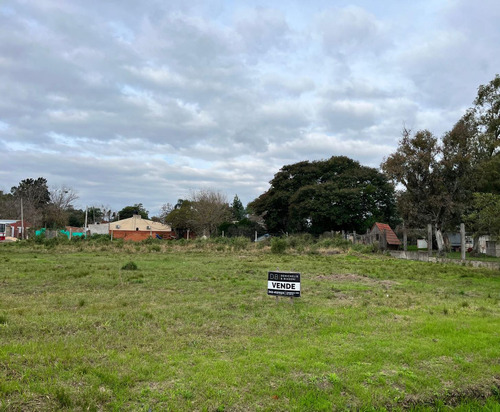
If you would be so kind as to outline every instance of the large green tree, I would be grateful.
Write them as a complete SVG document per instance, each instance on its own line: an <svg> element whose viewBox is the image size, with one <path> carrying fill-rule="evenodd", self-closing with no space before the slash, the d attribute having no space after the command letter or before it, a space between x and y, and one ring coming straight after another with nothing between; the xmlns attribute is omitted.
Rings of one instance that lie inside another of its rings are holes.
<svg viewBox="0 0 500 412"><path fill-rule="evenodd" d="M442 248L441 229L454 230L464 215L469 215L480 202L473 198L474 192L485 192L500 193L499 177L500 173L500 78L498 74L489 84L480 86L474 104L444 137L440 141L427 130L420 131L413 135L405 129L397 150L386 159L381 167L390 178L404 188L398 195L398 206L401 216L409 226L420 227L432 222L435 226L438 248Z"/></svg>
<svg viewBox="0 0 500 412"><path fill-rule="evenodd" d="M191 201L182 199L179 199L175 206L174 205L164 218L164 222L170 225L175 232L178 238L184 238L188 230L193 230L194 225L194 221L193 217L194 215Z"/></svg>
<svg viewBox="0 0 500 412"><path fill-rule="evenodd" d="M144 207L142 203L138 203L131 206L127 206L118 212L120 220L130 218L134 215L140 215L143 219L148 219L148 212Z"/></svg>
<svg viewBox="0 0 500 412"><path fill-rule="evenodd" d="M45 224L48 205L50 204L50 193L47 184L47 179L40 177L36 179L30 178L22 180L19 185L11 188L11 192L16 202L18 211L21 210L21 203L24 220L28 222L35 227L40 227ZM20 212L16 218L21 218Z"/></svg>
<svg viewBox="0 0 500 412"><path fill-rule="evenodd" d="M494 239L499 240L500 238L500 195L489 193L474 193L473 197L472 206L467 214L464 215L464 219L470 230L472 230L476 239L481 235L491 235Z"/></svg>
<svg viewBox="0 0 500 412"><path fill-rule="evenodd" d="M244 207L241 201L238 196L239 195L235 195L231 208L231 210L232 216L235 221L240 221L245 218L246 212Z"/></svg>
<svg viewBox="0 0 500 412"><path fill-rule="evenodd" d="M306 161L284 166L270 182L272 187L249 205L252 210L263 217L269 231L276 234L288 232L307 232L318 234L333 230L349 230L364 231L373 225L374 221L382 221L392 224L397 220L393 186L384 175L375 169L363 166L357 162L344 156L338 156L322 161Z"/></svg>

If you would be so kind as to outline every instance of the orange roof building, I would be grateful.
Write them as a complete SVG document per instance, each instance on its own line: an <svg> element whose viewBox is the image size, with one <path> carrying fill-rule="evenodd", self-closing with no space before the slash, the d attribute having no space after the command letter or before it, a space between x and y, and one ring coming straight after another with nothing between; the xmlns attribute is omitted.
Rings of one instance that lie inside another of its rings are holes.
<svg viewBox="0 0 500 412"><path fill-rule="evenodd" d="M375 223L372 228L370 234L375 235L377 240L385 233L385 237L387 246L393 248L397 248L402 243L389 225L384 223Z"/></svg>

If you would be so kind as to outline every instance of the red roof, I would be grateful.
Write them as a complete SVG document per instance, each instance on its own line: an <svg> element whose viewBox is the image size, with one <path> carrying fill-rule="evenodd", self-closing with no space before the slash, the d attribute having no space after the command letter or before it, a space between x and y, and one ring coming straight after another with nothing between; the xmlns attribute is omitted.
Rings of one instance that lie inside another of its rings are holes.
<svg viewBox="0 0 500 412"><path fill-rule="evenodd" d="M373 227L372 228L372 232L376 226L380 232L381 233L386 232L386 238L387 244L396 245L400 245L401 243L400 241L394 232L388 224L380 223L375 223Z"/></svg>

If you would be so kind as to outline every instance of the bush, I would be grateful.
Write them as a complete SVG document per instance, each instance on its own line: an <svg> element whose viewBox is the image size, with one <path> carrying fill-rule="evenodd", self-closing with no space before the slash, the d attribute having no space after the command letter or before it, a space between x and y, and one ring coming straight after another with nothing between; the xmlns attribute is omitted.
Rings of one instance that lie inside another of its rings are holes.
<svg viewBox="0 0 500 412"><path fill-rule="evenodd" d="M242 250L246 249L249 245L251 241L247 238L242 236L237 237L231 238L231 245L233 250Z"/></svg>
<svg viewBox="0 0 500 412"><path fill-rule="evenodd" d="M284 254L287 248L287 243L286 239L280 238L272 238L271 241L271 252L275 254Z"/></svg>
<svg viewBox="0 0 500 412"><path fill-rule="evenodd" d="M109 234L92 234L88 239L90 240L88 241L99 243L105 243L111 241L111 235Z"/></svg>
<svg viewBox="0 0 500 412"><path fill-rule="evenodd" d="M298 234L292 235L286 238L289 247L303 250L305 247L313 245L316 241L312 234L305 233L303 234Z"/></svg>
<svg viewBox="0 0 500 412"><path fill-rule="evenodd" d="M122 267L122 270L137 270L138 268L137 264L135 262L131 261L127 263Z"/></svg>

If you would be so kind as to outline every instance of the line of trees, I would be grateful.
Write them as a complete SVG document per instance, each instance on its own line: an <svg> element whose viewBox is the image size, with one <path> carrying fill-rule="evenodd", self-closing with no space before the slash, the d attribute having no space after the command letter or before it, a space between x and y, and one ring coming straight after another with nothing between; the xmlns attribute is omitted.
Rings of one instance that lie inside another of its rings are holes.
<svg viewBox="0 0 500 412"><path fill-rule="evenodd" d="M396 151L382 163L381 168L394 183L401 185L403 189L397 192L398 211L404 223L411 227L422 227L429 223L434 225L438 249L442 250L444 246L442 231L455 231L461 221L465 221L476 238L476 247L478 237L483 234L500 235L500 221L491 218L495 213L500 215L500 75L496 76L489 84L480 86L472 107L468 109L449 132L439 139L426 129L412 134L410 130L404 129L402 138Z"/></svg>
<svg viewBox="0 0 500 412"><path fill-rule="evenodd" d="M377 220L394 225L402 222L408 227L421 228L431 222L434 226L439 250L444 248L443 232L456 230L461 221L465 221L477 239L480 234L500 235L500 194L500 76L496 75L490 83L480 86L472 107L463 115L449 132L439 139L428 130L420 130L415 133L405 128L397 150L385 159L381 166L381 171L363 166L353 160L342 156L314 162L305 161L282 167L270 182L271 188L249 204L249 208L262 217L271 233L308 232L316 235L329 230L365 231Z"/></svg>
<svg viewBox="0 0 500 412"><path fill-rule="evenodd" d="M36 179L29 178L23 180L16 186L12 187L10 193L0 192L0 219L21 219L21 214L29 225L34 228L62 228L68 225L76 227L84 227L86 219L88 224L119 220L129 218L136 214L145 219L149 219L149 213L141 203L127 206L115 213L107 206L91 206L84 210L75 208L73 203L78 197L74 189L64 186L49 189L46 178L40 177ZM214 190L201 190L193 193L190 199L179 199L176 205L163 204L160 216L150 218L160 222L170 224L180 238L189 230L197 235L210 237L223 232L230 236L253 236L256 230L261 234L265 231L261 226L249 220L246 211L237 195L230 206L223 194Z"/></svg>
<svg viewBox="0 0 500 412"><path fill-rule="evenodd" d="M151 219L170 224L181 238L189 229L200 236L213 236L223 231L228 235L253 236L254 232L263 233L264 227L248 216L259 216L271 234L306 232L317 235L327 231L351 231L364 232L378 220L393 225L403 222L407 227L420 228L431 222L434 226L439 249L443 248L442 232L455 230L461 221L465 221L476 238L483 233L500 237L500 163L500 76L496 75L490 83L480 86L472 106L440 140L428 130L420 130L415 133L405 128L396 151L385 159L380 170L364 166L344 156L336 156L320 161L305 161L283 166L270 182L270 188L244 208L237 194L230 205L224 195L214 190L201 190L193 193L189 199L179 199L175 205L163 204L160 216ZM22 198L25 219L34 226L58 227L68 223L74 226L83 226L85 211L74 209L72 202L78 198L71 188L63 187L48 190L46 178L35 179L24 179L7 194L0 191L0 218L20 218L20 203ZM88 211L89 222L98 222L104 219L119 220L138 214L148 219L148 211L139 203L114 213L109 208L92 206Z"/></svg>
<svg viewBox="0 0 500 412"><path fill-rule="evenodd" d="M236 194L231 205L229 204L225 195L215 190L200 190L191 194L190 199L179 199L175 205L166 204L162 206L161 220L171 226L176 233L178 237L186 237L188 231L195 232L199 236L205 236L207 237L224 234L226 236L240 236L253 237L255 233L261 234L265 232L263 226L252 220L247 217L247 211Z"/></svg>
<svg viewBox="0 0 500 412"><path fill-rule="evenodd" d="M66 226L83 227L87 215L87 223L99 223L110 220L112 221L129 217L136 213L147 219L148 213L141 203L125 207L118 212L112 212L108 206L91 206L84 210L75 208L73 203L78 199L78 195L72 188L65 186L49 188L46 178L40 177L36 179L30 178L22 180L18 185L11 188L10 193L0 192L0 219L16 219L20 220L23 214L24 220L34 228L62 228Z"/></svg>

